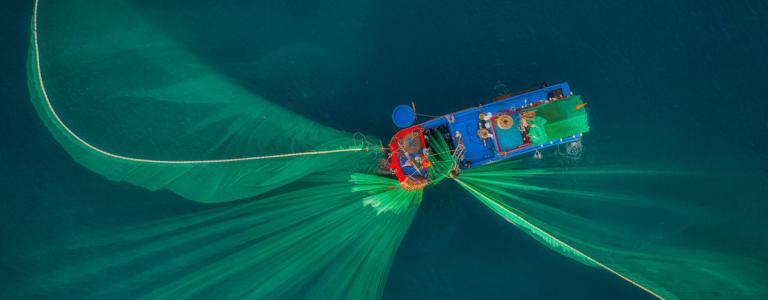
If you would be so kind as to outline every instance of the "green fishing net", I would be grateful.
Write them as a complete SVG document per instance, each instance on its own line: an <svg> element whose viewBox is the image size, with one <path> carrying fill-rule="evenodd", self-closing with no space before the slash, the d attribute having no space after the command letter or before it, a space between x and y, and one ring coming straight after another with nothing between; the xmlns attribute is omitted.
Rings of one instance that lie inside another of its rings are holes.
<svg viewBox="0 0 768 300"><path fill-rule="evenodd" d="M767 295L768 261L764 250L768 248L764 240L758 237L765 230L757 229L752 233L739 232L739 228L748 228L753 224L765 224L736 211L716 204L730 194L729 187L737 187L738 183L723 181L719 178L682 172L656 171L641 167L620 167L598 164L587 167L564 167L556 158L537 161L519 159L465 171L457 181L488 207L550 248L587 265L602 267L658 297L696 299L725 298L761 298Z"/></svg>
<svg viewBox="0 0 768 300"><path fill-rule="evenodd" d="M380 299L392 258L421 201L421 191L407 192L399 188L396 180L357 172L376 168L380 145L361 135L335 130L292 112L238 85L164 34L130 4L122 1L96 2L69 0L37 3L29 57L29 80L32 103L54 137L78 163L112 180L123 181L152 190L167 189L183 197L210 205L199 212L135 225L104 229L64 244L51 244L51 253L38 254L34 259L58 266L30 279L29 285L13 292L22 297L66 295L68 290L109 272L124 272L121 282L103 285L97 290L80 290L75 295L99 298L123 297L130 294L138 298L269 298L302 297L322 299Z"/></svg>
<svg viewBox="0 0 768 300"><path fill-rule="evenodd" d="M431 180L431 185L434 185L451 176L452 169L456 166L457 162L453 155L452 151L449 146L443 135L438 132L432 131L425 137L429 140L430 152L429 160L433 166L428 169Z"/></svg>
<svg viewBox="0 0 768 300"><path fill-rule="evenodd" d="M29 297L58 295L66 296L66 290L89 284L105 274L121 273L119 281L101 283L97 289L79 289L73 294L93 298L121 298L131 295L136 298L173 299L266 299L302 298L319 299L380 299L395 251L411 222L421 199L421 193L392 189L398 185L395 180L369 176L362 183L358 178L349 183L349 173L343 172L304 179L256 199L214 206L202 211L111 230L98 230L84 238L69 241L64 253L45 251L36 254L36 259L54 266L32 278L27 288L17 290L11 296ZM379 194L374 191L382 188L395 194ZM376 197L377 204L361 200Z"/></svg>
<svg viewBox="0 0 768 300"><path fill-rule="evenodd" d="M55 138L78 163L107 178L154 190L167 189L182 197L205 204L198 212L95 232L71 240L60 254L54 246L35 257L51 266L12 296L66 295L79 284L108 273L124 274L124 281L77 293L94 298L256 298L379 299L393 256L423 198L422 191L404 192L395 180L370 174L381 155L378 142L359 134L335 130L296 113L244 87L183 46L129 2L64 0L36 4L28 66L31 99L41 118ZM453 178L450 173L455 163L447 143L438 135L430 135L433 183L454 180L489 208L548 247L581 263L604 268L656 296L672 298L760 298L766 296L765 242L748 234L762 230L749 227L737 214L708 203L685 202L664 187L672 186L701 194L702 199L719 196L694 189L689 174L597 166L576 168L516 160L471 169ZM585 109L576 109L582 98L576 96L537 107L538 143L589 131ZM283 51L304 53L296 48L279 46L261 61L287 54Z"/></svg>
<svg viewBox="0 0 768 300"><path fill-rule="evenodd" d="M369 162L379 155L363 136L331 129L287 110L240 86L193 55L143 18L131 5L120 1L97 3L73 0L40 3L37 18L37 46L30 49L29 75L35 107L55 137L76 160L88 168L113 180L124 181L151 189L169 189L187 198L203 202L230 201L260 194L315 172L348 169L372 166L359 161ZM351 150L330 154L247 160L265 156L336 150ZM205 162L223 159L246 159L233 162ZM137 161L132 157L151 161Z"/></svg>

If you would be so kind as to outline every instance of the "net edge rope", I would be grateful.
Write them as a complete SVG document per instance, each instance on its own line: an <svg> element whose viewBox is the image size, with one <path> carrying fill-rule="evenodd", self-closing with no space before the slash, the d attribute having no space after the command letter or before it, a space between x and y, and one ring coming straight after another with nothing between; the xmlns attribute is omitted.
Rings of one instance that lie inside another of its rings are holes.
<svg viewBox="0 0 768 300"><path fill-rule="evenodd" d="M62 128L72 137L84 146L100 154L117 159L128 161L143 163L162 164L206 164L225 163L247 161L291 157L317 155L351 152L369 151L370 147L359 147L343 149L325 150L301 152L268 155L221 159L201 160L158 160L138 158L115 154L99 148L87 142L79 136L63 122L54 108L47 93L42 76L38 38L38 12L39 0L35 0L33 15L33 45L35 53L36 72L39 85L48 110L51 114L58 125Z"/></svg>
<svg viewBox="0 0 768 300"><path fill-rule="evenodd" d="M648 288L627 277L595 259L561 240L546 231L531 223L527 220L519 215L500 205L482 193L456 177L450 177L455 181L468 190L484 198L495 205L499 208L515 216L527 224L556 241L562 244L562 245L583 256L592 262L613 274L630 283L659 299L665 299L665 298Z"/></svg>

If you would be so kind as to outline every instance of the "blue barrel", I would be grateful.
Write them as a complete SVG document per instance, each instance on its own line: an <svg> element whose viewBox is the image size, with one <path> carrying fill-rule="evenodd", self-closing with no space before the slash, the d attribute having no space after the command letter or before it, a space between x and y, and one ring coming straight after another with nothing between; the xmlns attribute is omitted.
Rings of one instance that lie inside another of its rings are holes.
<svg viewBox="0 0 768 300"><path fill-rule="evenodd" d="M395 125L400 128L404 128L408 127L412 125L416 119L416 114L412 107L407 105L399 105L395 107L392 113L392 120Z"/></svg>

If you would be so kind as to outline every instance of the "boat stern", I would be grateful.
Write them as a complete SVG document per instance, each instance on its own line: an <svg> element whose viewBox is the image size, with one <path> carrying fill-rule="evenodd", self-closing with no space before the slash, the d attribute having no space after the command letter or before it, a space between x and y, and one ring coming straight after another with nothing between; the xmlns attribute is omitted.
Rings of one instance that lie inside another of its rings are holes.
<svg viewBox="0 0 768 300"><path fill-rule="evenodd" d="M390 171L397 179L402 187L406 190L416 190L424 188L431 182L427 168L432 167L428 157L428 150L424 136L424 128L418 125L403 129L394 135L390 141L388 157Z"/></svg>

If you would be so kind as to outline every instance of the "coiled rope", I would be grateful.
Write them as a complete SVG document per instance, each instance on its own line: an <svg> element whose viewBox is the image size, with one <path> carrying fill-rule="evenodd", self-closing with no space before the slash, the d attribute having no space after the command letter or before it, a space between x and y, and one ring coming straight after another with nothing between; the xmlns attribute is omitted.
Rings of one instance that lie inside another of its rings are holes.
<svg viewBox="0 0 768 300"><path fill-rule="evenodd" d="M99 148L89 143L80 137L64 123L54 108L47 94L44 84L42 76L38 38L38 12L39 0L35 0L33 15L33 39L38 82L47 107L57 124L61 126L67 133L80 143L90 149L106 156L122 160L145 163L160 164L204 164L225 163L247 161L268 159L329 154L351 152L370 151L369 146L343 149L312 151L269 155L222 159L200 160L158 160L138 158L115 154Z"/></svg>

